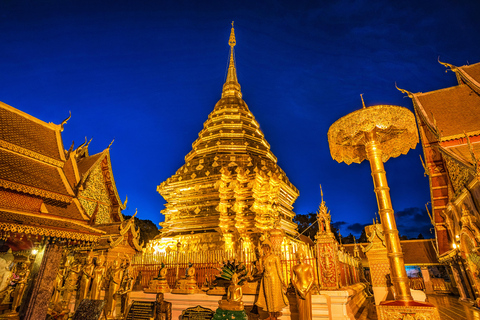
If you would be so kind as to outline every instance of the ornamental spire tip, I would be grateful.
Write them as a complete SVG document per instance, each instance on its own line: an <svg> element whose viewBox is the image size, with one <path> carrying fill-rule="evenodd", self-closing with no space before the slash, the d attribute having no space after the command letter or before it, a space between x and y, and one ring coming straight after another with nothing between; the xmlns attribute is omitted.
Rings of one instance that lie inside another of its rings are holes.
<svg viewBox="0 0 480 320"><path fill-rule="evenodd" d="M229 39L230 53L229 63L226 81L223 87L222 97L233 96L240 98L242 97L240 85L238 82L237 77L235 63L234 47L236 43L234 28L234 23L232 20L232 26L230 35Z"/></svg>

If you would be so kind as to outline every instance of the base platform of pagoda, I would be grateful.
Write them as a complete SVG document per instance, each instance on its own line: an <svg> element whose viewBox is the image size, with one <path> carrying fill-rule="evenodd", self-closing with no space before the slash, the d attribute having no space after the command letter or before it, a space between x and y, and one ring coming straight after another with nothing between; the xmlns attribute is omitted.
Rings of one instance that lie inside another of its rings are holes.
<svg viewBox="0 0 480 320"><path fill-rule="evenodd" d="M339 290L327 291L321 291L319 295L312 295L312 319L354 319L354 316L366 300L365 288L365 284L356 284ZM164 300L172 303L172 320L181 320L182 311L186 310L187 308L199 306L210 309L215 312L218 307L218 301L222 299L222 296L205 295L205 293L193 294L180 294L164 293ZM288 295L289 305L283 309L282 315L279 319L283 320L298 319L298 311L296 305L296 300L294 295ZM155 301L156 293L131 292L130 299L131 304L133 300L138 301ZM248 317L251 318L250 313L255 301L255 295L244 295L243 300ZM260 309L260 320L268 318L268 314Z"/></svg>

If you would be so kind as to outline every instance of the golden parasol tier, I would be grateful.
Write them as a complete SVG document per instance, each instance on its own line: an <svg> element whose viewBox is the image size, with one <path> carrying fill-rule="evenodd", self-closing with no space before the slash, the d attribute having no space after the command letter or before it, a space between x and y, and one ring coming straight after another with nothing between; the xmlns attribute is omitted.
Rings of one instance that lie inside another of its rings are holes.
<svg viewBox="0 0 480 320"><path fill-rule="evenodd" d="M334 160L349 164L353 162L360 163L367 159L370 163L379 212L385 236L391 272L391 277L396 293L396 300L409 301L413 300L408 283L408 279L405 268L403 255L398 234L383 162L387 161L391 157L396 157L402 154L406 154L410 149L414 149L419 140L414 116L412 112L403 107L388 105L377 105L355 111L336 121L329 129L328 138L331 154Z"/></svg>

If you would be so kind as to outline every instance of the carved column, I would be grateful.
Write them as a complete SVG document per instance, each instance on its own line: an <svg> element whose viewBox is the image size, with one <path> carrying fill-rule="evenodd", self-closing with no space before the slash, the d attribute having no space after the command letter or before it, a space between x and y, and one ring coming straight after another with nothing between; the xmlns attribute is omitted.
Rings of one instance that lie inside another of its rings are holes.
<svg viewBox="0 0 480 320"><path fill-rule="evenodd" d="M43 320L46 318L48 307L53 291L53 284L56 278L57 272L59 268L62 255L62 247L56 244L48 244L44 250L43 257L37 274L34 280L32 290L29 299L26 303L27 305L24 318L26 320Z"/></svg>
<svg viewBox="0 0 480 320"><path fill-rule="evenodd" d="M464 301L467 300L467 295L465 291L461 277L459 273L458 268L455 264L456 263L452 263L450 266L455 282L456 282L458 291L459 291L460 299Z"/></svg>

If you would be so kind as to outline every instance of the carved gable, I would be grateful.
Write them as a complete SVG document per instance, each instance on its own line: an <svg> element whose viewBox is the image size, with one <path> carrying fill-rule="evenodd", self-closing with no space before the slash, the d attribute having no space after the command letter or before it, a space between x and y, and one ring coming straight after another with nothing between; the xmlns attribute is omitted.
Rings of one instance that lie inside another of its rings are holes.
<svg viewBox="0 0 480 320"><path fill-rule="evenodd" d="M95 224L103 224L112 222L110 215L111 207L112 205L101 168L98 164L90 173L84 184L84 190L80 192L78 197L81 204L85 210L86 214L91 217L95 214L94 219Z"/></svg>

